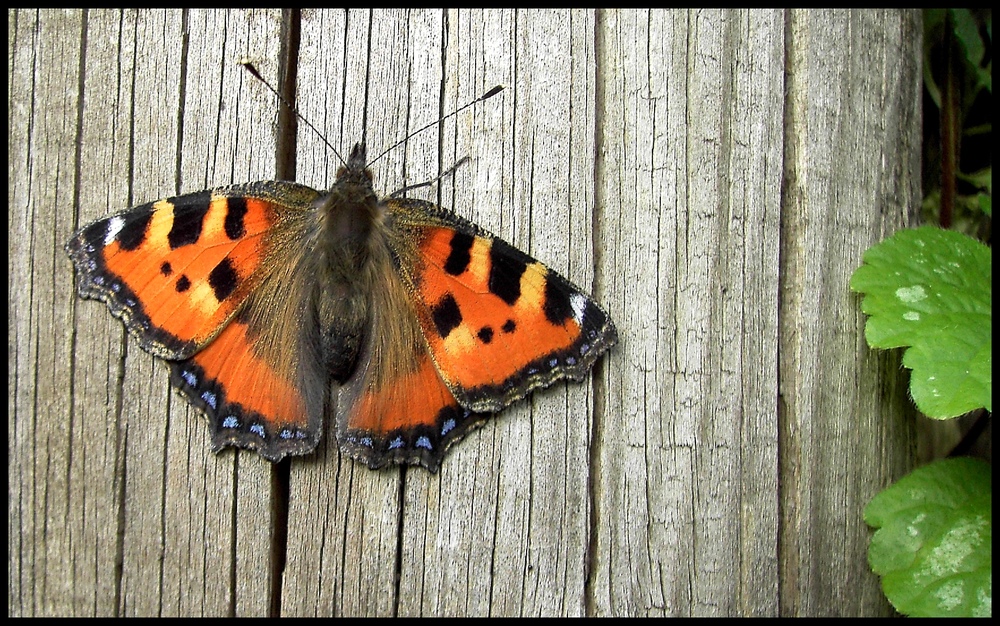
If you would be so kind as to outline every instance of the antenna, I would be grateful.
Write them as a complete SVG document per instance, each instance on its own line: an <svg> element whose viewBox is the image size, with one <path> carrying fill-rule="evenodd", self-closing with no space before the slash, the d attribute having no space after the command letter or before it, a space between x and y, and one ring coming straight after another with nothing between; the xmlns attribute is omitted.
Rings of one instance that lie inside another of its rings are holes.
<svg viewBox="0 0 1000 626"><path fill-rule="evenodd" d="M249 73L262 83L287 107L312 130L313 130L338 158L342 164L346 165L346 163L340 154L319 130L312 124L281 94L266 80L262 76L252 63L247 60L242 60L237 62L245 68Z"/></svg>
<svg viewBox="0 0 1000 626"><path fill-rule="evenodd" d="M251 62L247 60L238 61L251 75L262 83L286 106L311 129L315 132L345 166L346 163L340 154L319 130L312 124L282 95L269 83L263 77ZM466 109L499 93L506 87L502 85L496 85L483 95L436 120L407 135L402 139L392 145L365 165L370 165L379 160L389 152L419 133L436 125ZM424 186L421 184L407 189ZM448 171L453 172L457 165Z"/></svg>
<svg viewBox="0 0 1000 626"><path fill-rule="evenodd" d="M370 160L368 165L375 163L389 152L419 133L440 123L466 109L499 93L505 88L503 85L496 85L486 93L474 100L469 102L455 110L409 134L385 150L374 159Z"/></svg>

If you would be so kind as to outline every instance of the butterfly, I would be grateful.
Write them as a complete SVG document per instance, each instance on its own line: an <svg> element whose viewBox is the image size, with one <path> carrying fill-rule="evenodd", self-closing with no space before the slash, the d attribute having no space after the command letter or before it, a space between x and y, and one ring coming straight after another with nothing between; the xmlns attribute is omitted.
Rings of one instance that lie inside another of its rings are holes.
<svg viewBox="0 0 1000 626"><path fill-rule="evenodd" d="M435 473L446 450L487 417L536 390L562 379L582 380L598 357L617 342L617 332L607 313L575 285L526 254L452 212L426 201L376 195L362 142L337 173L333 187L324 193L292 182L268 181L237 185L159 200L98 220L75 233L65 246L76 268L79 296L104 301L145 351L169 362L172 384L209 419L215 452L228 445L255 450L270 461L312 452L318 444L327 412L335 419L335 434L341 451L374 469L390 464L419 464Z"/></svg>

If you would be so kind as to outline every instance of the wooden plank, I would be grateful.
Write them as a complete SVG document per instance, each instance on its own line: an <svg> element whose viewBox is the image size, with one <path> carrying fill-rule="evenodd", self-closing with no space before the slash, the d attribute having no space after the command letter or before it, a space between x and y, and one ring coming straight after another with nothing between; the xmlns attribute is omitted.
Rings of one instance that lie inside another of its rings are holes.
<svg viewBox="0 0 1000 626"><path fill-rule="evenodd" d="M599 27L599 109L598 200L611 241L604 256L613 317L627 330L616 365L606 367L608 397L597 429L596 543L591 600L595 614L672 615L776 614L777 610L777 424L775 420L778 321L776 312L782 128L783 21L781 12L605 12Z"/></svg>
<svg viewBox="0 0 1000 626"><path fill-rule="evenodd" d="M165 509L172 511L170 496L183 505L183 517L179 516L177 536L192 544L193 553L205 546L206 554L196 554L195 563L204 567L215 589L197 590L197 577L188 589L176 589L177 614L204 614L267 615L272 604L271 543L273 532L271 481L273 466L253 452L211 454L207 421L174 394L172 422L189 431L190 442L170 448L177 453L166 465L180 469L176 477L171 476ZM193 113L185 115L180 166L181 183L185 192L226 184L275 178L274 101L255 92L256 83L236 62L248 56L272 77L278 72L282 15L278 10L207 10L188 13L188 43L184 107ZM205 602L198 593L219 606L185 608L185 602ZM212 523L206 527L198 518L203 499ZM177 558L175 576L184 577L186 558ZM180 530L188 523L195 532L186 538ZM186 557L185 546L178 546L178 556Z"/></svg>
<svg viewBox="0 0 1000 626"><path fill-rule="evenodd" d="M270 465L254 455L211 454L207 422L169 389L165 369L132 345L126 358L121 401L125 425L121 600L119 611L124 615L265 614L271 601L268 569L270 528L269 519ZM274 176L274 138L269 129L274 108L255 101L241 86L245 76L235 61L263 45L262 57L276 59L280 12L138 12L134 19L135 47L121 52L135 55L134 127L130 139L133 149L130 205L177 193L188 193L214 186Z"/></svg>
<svg viewBox="0 0 1000 626"><path fill-rule="evenodd" d="M419 469L372 471L339 455L329 427L317 454L290 462L287 530L280 495L282 475L253 453L211 454L207 421L170 390L166 368L137 348L102 304L77 301L62 245L77 225L143 201L215 185L274 177L276 103L235 65L245 55L276 81L287 14L274 11L9 11L9 615L266 615L277 607L286 615L678 615L881 614L888 610L864 558L868 533L859 514L868 497L908 468L910 434L898 359L865 350L858 302L845 285L865 246L911 220L919 195L919 14L902 12L660 11L357 11L303 11L298 73L299 108L344 152L363 137L373 156L430 120L502 82L504 93L408 141L374 165L377 188L386 192L435 176L463 156L472 157L452 178L414 194L443 203L536 256L596 295L609 309L623 339L586 384L560 384L504 412L451 451L436 476ZM338 162L313 134L300 127L297 179L318 188L331 184Z"/></svg>
<svg viewBox="0 0 1000 626"><path fill-rule="evenodd" d="M71 231L75 221L73 210L78 182L77 151L82 15L79 11L56 12L11 9L8 13L9 58L9 175L8 208L9 450L8 595L9 615L88 613L113 611L114 596L97 587L92 570L113 568L115 549L113 493L114 466L102 465L92 475L95 481L80 481L80 467L101 465L114 454L114 428L105 422L95 425L81 422L69 409L75 385L101 387L95 378L75 376L74 360L71 273L61 249L63 234ZM111 330L108 323L94 330ZM68 501L75 492L84 497ZM112 352L103 363L114 362ZM103 367L99 356L94 369Z"/></svg>
<svg viewBox="0 0 1000 626"><path fill-rule="evenodd" d="M400 614L583 615L589 518L588 461L593 405L590 385L562 384L502 413L455 450L439 481L425 476L407 477L401 563ZM460 116L445 127L447 163L469 154L474 162L456 175L452 196L455 210L525 250L590 291L593 284L593 255L594 25L592 13L571 11L457 12L449 14L446 111L498 84L508 85L504 94L484 103L471 117Z"/></svg>
<svg viewBox="0 0 1000 626"><path fill-rule="evenodd" d="M268 507L271 465L247 454L248 465L235 466L235 455L211 455L206 422L168 390L167 370L131 343L103 305L75 299L71 268L61 247L76 226L144 201L239 180L273 177L273 136L269 129L273 107L240 106L242 73L234 62L257 40L276 45L281 13L124 11L18 13L29 33L33 22L41 27L35 46L17 47L41 73L34 81L34 118L56 120L56 125L34 123L35 142L24 144L47 164L26 173L41 192L11 205L46 210L30 226L54 230L44 248L11 257L31 260L33 269L56 277L56 288L33 289L36 294L58 298L59 307L34 303L24 311L57 311L65 320L41 320L45 332L12 332L16 336L58 339L70 357L47 353L41 362L72 369L64 374L34 375L50 409L34 409L30 423L41 427L32 445L14 446L14 453L29 454L20 466L32 467L42 460L59 476L18 483L59 489L60 496L17 505L42 521L35 531L33 549L51 552L53 561L37 558L22 561L44 569L30 580L30 594L10 604L24 614L225 614L246 605L253 614L268 611L270 582L256 570L268 561ZM259 492L239 500L239 512L248 520L264 520L236 528L237 471L244 491L253 484ZM219 113L225 107L243 116L242 133ZM277 47L264 49L261 56L276 59ZM235 563L252 562L245 575ZM58 382L62 393L44 388ZM43 199L61 190L64 198ZM20 437L33 435L14 426ZM59 515L43 512L54 505Z"/></svg>
<svg viewBox="0 0 1000 626"><path fill-rule="evenodd" d="M291 467L287 559L282 589L282 613L289 615L345 615L386 616L395 613L400 477L399 469L375 472L340 455L333 433L333 425L328 422L317 463L293 463ZM405 76L408 40L400 34L407 32L406 12L339 11L305 11L302 18L297 104L304 116L320 129L346 158L355 142L367 141L370 159L404 135L409 84ZM331 185L340 162L313 132L300 125L299 181L321 189ZM375 169L377 191L401 187L400 153L391 153Z"/></svg>
<svg viewBox="0 0 1000 626"><path fill-rule="evenodd" d="M781 244L781 401L779 417L782 423L780 556L782 612L799 615L864 615L892 613L865 558L870 532L860 520L863 507L879 491L910 469L913 446L913 420L899 353L873 353L865 346L859 298L847 290L847 279L860 262L863 251L901 227L915 223L920 194L921 15L917 12L881 11L803 11L789 14L789 75L787 85L787 138Z"/></svg>

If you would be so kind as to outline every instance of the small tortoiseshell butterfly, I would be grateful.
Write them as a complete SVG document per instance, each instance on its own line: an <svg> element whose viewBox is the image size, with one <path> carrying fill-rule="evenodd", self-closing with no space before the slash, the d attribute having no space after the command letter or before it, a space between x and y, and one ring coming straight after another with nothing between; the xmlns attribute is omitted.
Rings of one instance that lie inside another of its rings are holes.
<svg viewBox="0 0 1000 626"><path fill-rule="evenodd" d="M215 452L228 445L254 449L271 462L315 450L328 408L336 398L336 436L342 451L376 469L389 463L419 464L436 472L445 450L486 417L537 389L563 378L582 380L597 358L617 341L616 329L606 313L576 286L529 256L454 213L424 201L375 195L364 144L357 144L326 194L295 183L270 181L233 186L158 200L97 221L77 232L65 246L77 269L79 295L104 301L145 350L170 362L172 384L210 419Z"/></svg>

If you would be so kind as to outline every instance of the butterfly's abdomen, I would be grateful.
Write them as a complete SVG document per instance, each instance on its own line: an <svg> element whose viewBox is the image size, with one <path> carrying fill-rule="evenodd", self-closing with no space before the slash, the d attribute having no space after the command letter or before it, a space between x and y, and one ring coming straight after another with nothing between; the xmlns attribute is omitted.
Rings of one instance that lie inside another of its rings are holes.
<svg viewBox="0 0 1000 626"><path fill-rule="evenodd" d="M341 384L349 378L354 371L368 320L368 297L354 285L325 281L321 281L317 291L315 306L321 354L331 378Z"/></svg>

